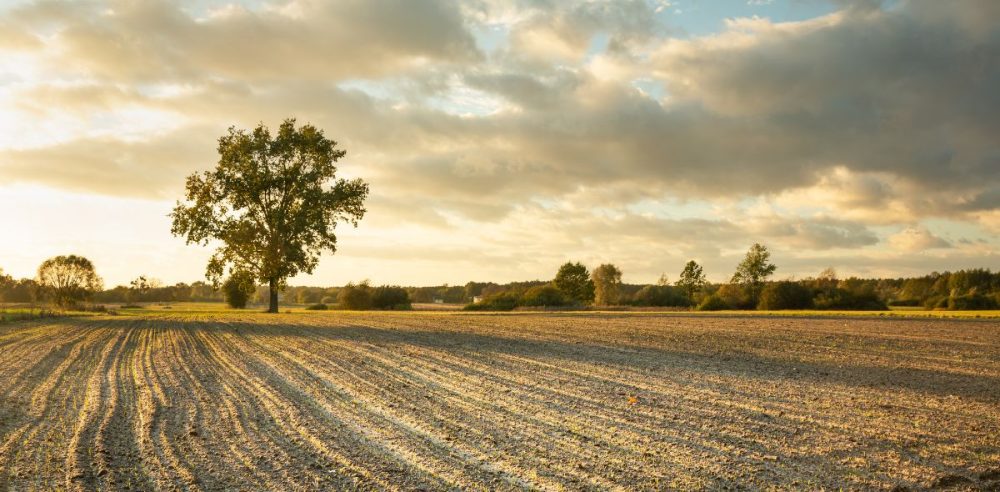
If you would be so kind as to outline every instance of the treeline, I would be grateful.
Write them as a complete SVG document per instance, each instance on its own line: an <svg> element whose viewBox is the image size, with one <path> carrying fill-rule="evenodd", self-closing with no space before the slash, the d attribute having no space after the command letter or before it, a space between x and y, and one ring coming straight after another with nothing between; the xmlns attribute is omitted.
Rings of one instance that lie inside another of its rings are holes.
<svg viewBox="0 0 1000 492"><path fill-rule="evenodd" d="M884 310L892 306L955 310L1000 309L1000 273L981 268L929 274L921 277L889 279L839 278L831 267L814 277L798 280L770 280L778 267L770 262L770 253L764 245L753 244L727 283L708 283L700 264L688 261L673 283L664 274L655 285L623 284L621 270L613 264L601 264L592 271L580 263L568 262L560 267L552 280L505 283L470 282L463 286L404 287L391 285L373 286L367 281L340 287L285 287L282 297L283 304L307 305L311 309L410 309L413 303L465 304L468 310L510 310L521 307L562 307L617 306L662 307L705 310L756 309ZM0 303L32 303L47 302L64 307L79 306L83 302L131 304L158 302L225 302L236 308L268 303L268 288L257 285L253 278L233 275L218 287L202 281L163 286L159 281L141 275L129 284L106 289L89 259L69 254L48 259L39 268L37 278L16 280L0 271Z"/></svg>
<svg viewBox="0 0 1000 492"><path fill-rule="evenodd" d="M1000 309L1000 274L982 268L932 274L915 278L871 279L852 277L841 280L831 267L816 276L799 280L770 281L777 268L770 260L770 254L765 246L756 243L747 253L728 283L711 283L706 280L702 265L690 260L672 284L664 274L655 285L622 284L620 271L615 265L605 264L590 272L580 263L565 263L551 281L522 282L503 285L470 282L466 287L469 310L511 310L519 307L626 306L679 308L705 310L778 310L801 309L836 310L887 310L891 305L953 310Z"/></svg>

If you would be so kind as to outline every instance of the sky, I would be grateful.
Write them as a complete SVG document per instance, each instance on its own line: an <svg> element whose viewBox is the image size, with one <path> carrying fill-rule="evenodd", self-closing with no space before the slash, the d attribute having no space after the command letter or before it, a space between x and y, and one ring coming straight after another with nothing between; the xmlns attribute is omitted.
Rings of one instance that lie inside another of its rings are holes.
<svg viewBox="0 0 1000 492"><path fill-rule="evenodd" d="M30 277L48 256L75 253L90 257L109 287L144 274L168 283L201 280L211 250L171 236L168 214L182 196L185 176L215 167L217 139L230 127L277 126L285 117L316 125L348 152L337 168L341 177L360 177L371 183L368 212L357 228L339 225L337 254L324 256L314 274L291 278L291 285L338 285L363 279L407 285L547 279L566 261L618 264L627 283L655 282L663 272L673 281L687 260L699 261L712 281L726 281L749 246L760 241L771 249L779 278L805 278L833 266L841 276L906 276L973 267L1000 267L1000 2L768 0L561 0L19 1L0 2L0 268L16 277Z"/></svg>

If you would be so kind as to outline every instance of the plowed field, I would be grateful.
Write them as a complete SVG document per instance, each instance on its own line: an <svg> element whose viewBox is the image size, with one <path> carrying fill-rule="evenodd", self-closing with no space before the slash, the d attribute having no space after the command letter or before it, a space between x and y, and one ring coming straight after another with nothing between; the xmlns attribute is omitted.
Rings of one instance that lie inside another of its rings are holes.
<svg viewBox="0 0 1000 492"><path fill-rule="evenodd" d="M450 313L330 313L272 315L256 314L155 315L45 320L0 325L0 490L105 489L155 490L496 489L884 488L1000 488L1000 321L971 321L718 317L636 314L545 314L485 315Z"/></svg>

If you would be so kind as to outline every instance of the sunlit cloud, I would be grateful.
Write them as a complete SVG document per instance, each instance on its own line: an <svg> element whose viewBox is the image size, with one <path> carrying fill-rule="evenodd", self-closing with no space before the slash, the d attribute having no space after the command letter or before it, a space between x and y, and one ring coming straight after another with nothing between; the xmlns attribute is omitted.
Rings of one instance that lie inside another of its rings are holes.
<svg viewBox="0 0 1000 492"><path fill-rule="evenodd" d="M371 181L369 213L358 230L342 229L338 255L324 260L314 278L293 279L293 283L328 284L367 277L387 282L422 283L547 278L563 260L619 263L627 281L650 281L698 257L714 280L724 280L747 245L760 240L772 247L785 275L810 275L832 264L844 274L885 274L976 266L998 267L1000 219L1000 67L997 63L999 10L995 2L899 2L887 7L834 4L793 18L776 16L783 3L744 5L746 14L717 19L712 32L668 2L466 0L461 2L311 1L198 2L20 2L0 7L0 197L7 208L22 204L71 203L73 212L89 218L112 215L123 231L73 226L74 244L50 228L27 227L23 242L0 245L0 267L25 275L56 247L143 249L183 265L151 273L168 281L193 280L202 269L202 251L176 244L163 217L181 193L185 175L214 165L216 140L230 126L276 125L287 116L315 124L348 151L340 172ZM157 264L148 255L96 261L112 284ZM57 209L24 205L40 219L59 216ZM4 230L25 228L25 219L0 218Z"/></svg>

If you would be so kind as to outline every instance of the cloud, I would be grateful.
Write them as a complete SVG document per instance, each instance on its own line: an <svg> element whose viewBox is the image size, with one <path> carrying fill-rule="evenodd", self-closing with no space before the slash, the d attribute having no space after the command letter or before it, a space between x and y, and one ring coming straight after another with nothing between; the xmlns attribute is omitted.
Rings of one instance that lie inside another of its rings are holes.
<svg viewBox="0 0 1000 492"><path fill-rule="evenodd" d="M975 256L970 248L941 239L967 236L994 247L1000 224L1000 65L999 8L995 2L904 2L884 9L876 2L849 2L832 15L792 22L774 22L765 18L729 19L720 33L680 38L654 14L663 1L506 1L292 0L208 8L206 2L50 1L7 7L0 23L0 105L0 178L96 194L171 200L179 197L185 175L214 165L216 140L230 126L275 125L290 115L318 126L348 151L340 171L371 181L372 198L365 224L374 230L454 244L466 235L474 238L463 246L493 258L533 255L516 272L574 256L603 262L621 258L633 271L650 272L695 256L729 264L755 240L767 241L785 260L821 263L848 252L884 259L915 253ZM962 234L933 226L941 238L919 224L944 217ZM496 34L487 50L481 38L485 31ZM426 244L426 251L453 251Z"/></svg>
<svg viewBox="0 0 1000 492"><path fill-rule="evenodd" d="M888 243L893 249L905 252L921 252L929 249L942 248L949 248L953 246L947 241L933 234L926 227L909 227L888 237Z"/></svg>
<svg viewBox="0 0 1000 492"><path fill-rule="evenodd" d="M310 0L289 1L278 8L251 9L232 5L196 19L175 2L153 0L140 2L120 1L98 2L43 2L13 9L7 16L21 25L40 31L55 30L48 42L53 48L44 62L72 69L79 76L122 83L157 83L165 81L203 81L221 77L248 80L304 79L315 80L387 74L404 67L424 64L428 60L463 62L475 60L479 56L472 35L465 29L461 16L445 2L431 1L417 3L394 0L348 0L334 3ZM17 35L18 30L10 26L0 31L0 39Z"/></svg>

